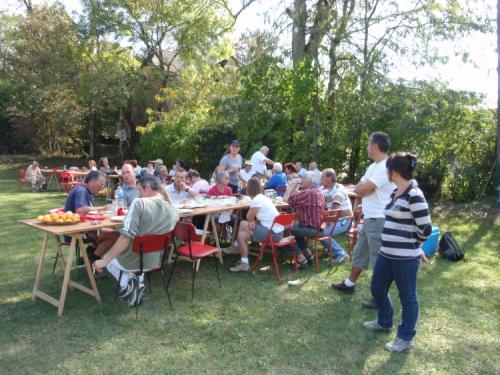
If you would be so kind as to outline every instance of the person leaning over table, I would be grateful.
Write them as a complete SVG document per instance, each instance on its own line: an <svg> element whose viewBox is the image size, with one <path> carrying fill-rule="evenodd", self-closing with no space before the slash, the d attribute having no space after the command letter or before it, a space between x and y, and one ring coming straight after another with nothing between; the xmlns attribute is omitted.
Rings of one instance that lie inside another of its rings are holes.
<svg viewBox="0 0 500 375"><path fill-rule="evenodd" d="M332 288L341 292L349 294L354 294L356 283L363 270L374 267L381 245L381 237L385 220L384 209L390 200L390 196L395 186L388 178L386 168L386 163L390 142L389 136L385 133L381 132L375 132L370 135L367 150L368 156L373 162L368 168L365 174L354 188L354 192L362 197L363 225L359 233L358 239L353 249L352 258L352 268L349 277L342 282L330 285ZM363 306L369 308L376 308L376 302L373 298L362 303Z"/></svg>
<svg viewBox="0 0 500 375"><path fill-rule="evenodd" d="M341 210L341 216L335 226L334 232L331 234L334 235L344 233L349 229L352 219L353 214L352 209L352 205L346 190L343 185L337 182L335 170L331 168L323 169L321 180L322 182L322 191L325 198L326 208L329 210ZM329 251L330 241L332 242L332 251L334 259L332 260L332 264L339 264L343 262L347 259L347 255L343 249L333 237L331 240L322 241L325 251L325 255ZM324 235L329 235L332 229L333 222L323 229Z"/></svg>
<svg viewBox="0 0 500 375"><path fill-rule="evenodd" d="M253 153L250 160L252 164L252 170L257 176L266 176L266 169L267 171L266 164L273 166L275 162L268 158L269 148L266 146L262 146L259 150Z"/></svg>
<svg viewBox="0 0 500 375"><path fill-rule="evenodd" d="M308 263L312 264L313 258L311 251L307 247L306 237L311 237L316 235L321 232L321 222L323 217L325 204L324 196L319 188L319 179L316 173L307 170L302 177L302 190L296 191L300 182L296 180L289 183L283 200L291 206L298 209L298 214L299 222L294 224L291 229L292 234L296 237L296 249L298 265L300 269L306 268Z"/></svg>
<svg viewBox="0 0 500 375"><path fill-rule="evenodd" d="M144 275L136 276L134 272L140 271L140 256L132 251L132 245L135 237L149 234L156 235L168 233L173 230L179 218L178 210L163 200L160 193L160 187L154 176L146 175L141 178L137 186L140 197L134 200L125 217L119 237L103 258L94 262L93 266L99 273L105 268L118 280L121 272L119 299L128 302L129 308L141 304L144 291ZM143 272L155 267L161 262L161 252L143 254Z"/></svg>
<svg viewBox="0 0 500 375"><path fill-rule="evenodd" d="M388 331L392 329L393 323L393 308L389 293L390 287L394 280L397 287L402 308L402 318L398 328L396 337L393 341L386 344L385 348L390 351L402 352L413 347L412 341L416 333L416 326L419 310L419 303L417 293L417 275L421 259L427 261L420 245L431 235L432 225L427 203L422 192L413 181L415 168L417 160L414 155L404 152L398 152L390 156L386 162L388 178L398 186L391 195L389 204L385 208L385 221L382 233L382 244L376 260L371 282L371 292L377 303L377 320L363 322L364 327L373 331Z"/></svg>
<svg viewBox="0 0 500 375"><path fill-rule="evenodd" d="M172 203L177 204L184 200L197 199L198 195L186 182L187 173L184 169L178 168L174 178L174 182L166 187L165 190L168 194Z"/></svg>
<svg viewBox="0 0 500 375"><path fill-rule="evenodd" d="M237 140L233 140L230 145L226 153L221 159L217 168L218 171L225 171L229 173L229 186L232 190L232 194L237 194L239 189L239 173L243 164L243 160L240 154L239 155L240 145Z"/></svg>
<svg viewBox="0 0 500 375"><path fill-rule="evenodd" d="M101 206L95 207L94 205L93 196L97 194L104 186L106 181L105 175L99 171L91 171L84 177L84 182L74 186L68 195L65 202L64 210L83 215L87 214L90 211L101 211L106 210L106 206Z"/></svg>
<svg viewBox="0 0 500 375"><path fill-rule="evenodd" d="M267 234L271 228L274 220L279 214L271 199L262 194L259 178L253 177L247 182L247 193L251 199L250 207L245 220L241 221L238 231L237 238L241 259L234 267L230 268L231 272L250 271L248 255L248 246L247 241L264 242ZM283 237L284 231L284 227L280 225L274 225L272 235L272 240L276 242L280 241Z"/></svg>
<svg viewBox="0 0 500 375"><path fill-rule="evenodd" d="M28 167L25 174L25 179L29 181L31 183L32 191L34 192L36 191L36 187L37 181L40 185L40 190L42 190L46 183L46 179L43 175L39 167L39 163L37 161L33 161Z"/></svg>
<svg viewBox="0 0 500 375"><path fill-rule="evenodd" d="M277 162L273 166L273 176L267 182L265 186L266 189L273 189L277 191L277 195L283 197L286 190L288 184L287 181L287 177L283 170L282 164Z"/></svg>

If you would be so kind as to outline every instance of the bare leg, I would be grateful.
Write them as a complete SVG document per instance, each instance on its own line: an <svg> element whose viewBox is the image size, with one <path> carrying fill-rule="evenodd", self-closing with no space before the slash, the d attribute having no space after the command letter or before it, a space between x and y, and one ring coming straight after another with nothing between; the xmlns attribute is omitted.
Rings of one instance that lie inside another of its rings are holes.
<svg viewBox="0 0 500 375"><path fill-rule="evenodd" d="M351 272L349 276L349 280L354 283L355 283L361 274L363 270L364 269L353 267L352 268Z"/></svg>
<svg viewBox="0 0 500 375"><path fill-rule="evenodd" d="M248 224L248 222L244 220L245 221L241 221L239 227L237 237L237 241L239 246L240 252L240 256L243 258L247 258L248 256L249 249L247 243L247 241L251 239L253 234L253 232L249 229Z"/></svg>

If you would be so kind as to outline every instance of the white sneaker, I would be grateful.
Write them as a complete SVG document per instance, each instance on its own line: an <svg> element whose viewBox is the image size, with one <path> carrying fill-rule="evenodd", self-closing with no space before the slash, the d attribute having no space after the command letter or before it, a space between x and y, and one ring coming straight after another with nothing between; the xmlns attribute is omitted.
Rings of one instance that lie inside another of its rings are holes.
<svg viewBox="0 0 500 375"><path fill-rule="evenodd" d="M233 272L239 272L243 271L246 272L250 271L250 265L247 263L242 263L240 260L235 266L230 268L230 271Z"/></svg>

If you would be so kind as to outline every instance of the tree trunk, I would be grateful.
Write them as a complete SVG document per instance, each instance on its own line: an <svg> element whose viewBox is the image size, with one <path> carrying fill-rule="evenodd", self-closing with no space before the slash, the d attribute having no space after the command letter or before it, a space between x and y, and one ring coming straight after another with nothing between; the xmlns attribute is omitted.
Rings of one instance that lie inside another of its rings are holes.
<svg viewBox="0 0 500 375"><path fill-rule="evenodd" d="M497 54L498 62L497 69L498 81L497 92L498 90L497 97L497 121L496 144L496 184L495 184L498 189L500 186L500 0L497 0Z"/></svg>
<svg viewBox="0 0 500 375"><path fill-rule="evenodd" d="M293 10L287 9L288 16L292 18L292 59L294 68L304 59L305 51L306 30L307 18L307 11L306 0L294 0L294 6Z"/></svg>

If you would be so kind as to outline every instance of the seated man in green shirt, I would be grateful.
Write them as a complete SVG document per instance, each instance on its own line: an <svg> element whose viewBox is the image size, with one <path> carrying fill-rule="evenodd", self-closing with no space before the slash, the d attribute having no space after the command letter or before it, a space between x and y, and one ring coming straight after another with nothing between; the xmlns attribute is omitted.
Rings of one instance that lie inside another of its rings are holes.
<svg viewBox="0 0 500 375"><path fill-rule="evenodd" d="M140 256L132 251L132 245L135 237L150 234L164 234L173 230L179 218L178 210L162 199L158 182L154 176L144 175L137 185L139 198L134 199L124 219L123 226L120 231L120 235L109 251L105 254L104 258L94 262L94 268L100 273L105 267L118 281L121 270L123 272L120 281L121 290L119 291L118 298L123 301L127 301L130 307L141 305L144 291L143 275L137 277L134 272L140 271ZM161 252L143 254L143 270L146 271L158 265L161 261Z"/></svg>

